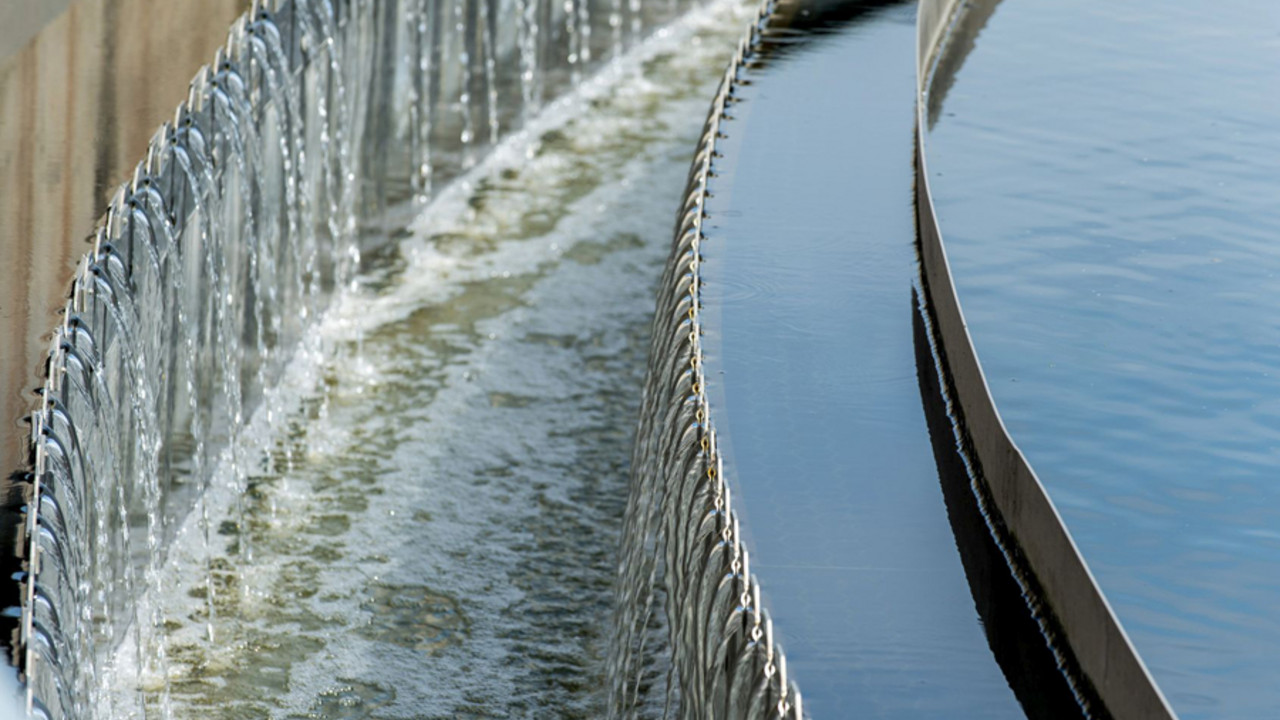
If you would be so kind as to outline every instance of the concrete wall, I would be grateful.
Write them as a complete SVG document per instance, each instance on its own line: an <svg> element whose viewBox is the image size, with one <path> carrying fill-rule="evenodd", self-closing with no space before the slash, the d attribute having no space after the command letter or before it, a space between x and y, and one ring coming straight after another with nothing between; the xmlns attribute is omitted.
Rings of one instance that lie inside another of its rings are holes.
<svg viewBox="0 0 1280 720"><path fill-rule="evenodd" d="M33 391L41 382L40 368L76 263L88 248L80 241L91 233L113 190L144 154L151 135L186 95L188 82L225 40L223 31L250 3L246 0L7 0L0 2L0 269L0 459L0 471L7 473L21 466L27 425L20 420L32 409Z"/></svg>

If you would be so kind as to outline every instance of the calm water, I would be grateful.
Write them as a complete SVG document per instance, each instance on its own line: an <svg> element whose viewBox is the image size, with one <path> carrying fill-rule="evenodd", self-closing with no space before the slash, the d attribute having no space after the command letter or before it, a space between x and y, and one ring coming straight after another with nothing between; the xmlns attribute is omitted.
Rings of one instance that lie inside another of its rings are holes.
<svg viewBox="0 0 1280 720"><path fill-rule="evenodd" d="M329 349L299 360L284 381L301 409L285 418L257 418L255 428L274 438L251 481L243 531L237 531L235 496L218 492L209 500L221 538L214 559L214 617L207 612L206 558L195 517L174 544L162 601L168 624L169 684L177 718L436 718L597 717L602 707L604 648L631 445L656 282L667 250L672 219L709 98L746 17L737 3L716 3L673 26L565 101L434 202L379 264L390 269L365 279L318 331ZM154 698L162 679L143 677Z"/></svg>
<svg viewBox="0 0 1280 720"><path fill-rule="evenodd" d="M751 569L759 576L788 662L788 672L800 684L806 711L816 718L1011 718L1024 716L984 637L948 519L918 386L912 324L915 265L912 165L915 11L911 3L874 9L850 2L837 23L825 27L804 5L792 9L796 24L809 32L778 32L772 54L746 72L750 83L730 110L710 191L704 262L707 374L724 456L751 549Z"/></svg>
<svg viewBox="0 0 1280 720"><path fill-rule="evenodd" d="M983 365L1010 431L1042 478L1123 623L1177 712L1185 719L1270 717L1280 701L1280 486L1275 477L1280 455L1280 183L1280 11L1245 0L1114 3L1106 0L1008 0L993 14L944 101L928 147L934 192L961 300Z"/></svg>

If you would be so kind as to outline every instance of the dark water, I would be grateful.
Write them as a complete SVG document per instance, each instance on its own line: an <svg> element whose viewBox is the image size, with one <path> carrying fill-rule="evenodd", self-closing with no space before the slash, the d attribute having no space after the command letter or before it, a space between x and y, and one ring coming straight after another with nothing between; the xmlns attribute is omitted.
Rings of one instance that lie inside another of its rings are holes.
<svg viewBox="0 0 1280 720"><path fill-rule="evenodd" d="M789 667L814 718L1009 718L1023 715L983 635L948 520L918 386L912 328L915 267L911 152L914 74L914 7L907 5L850 14L842 27L817 28L817 36L780 31L764 61L750 69L718 150L704 246L707 376L726 464L751 550L751 568L760 578ZM807 10L794 13L803 25Z"/></svg>
<svg viewBox="0 0 1280 720"><path fill-rule="evenodd" d="M960 298L998 405L1013 435L1043 480L1128 632L1177 712L1184 718L1268 718L1280 704L1280 483L1275 482L1280 445L1280 208L1276 202L1280 141L1280 12L1267 5L1236 0L1218 3L1056 0L1003 3L989 21L948 94L928 147L934 192Z"/></svg>

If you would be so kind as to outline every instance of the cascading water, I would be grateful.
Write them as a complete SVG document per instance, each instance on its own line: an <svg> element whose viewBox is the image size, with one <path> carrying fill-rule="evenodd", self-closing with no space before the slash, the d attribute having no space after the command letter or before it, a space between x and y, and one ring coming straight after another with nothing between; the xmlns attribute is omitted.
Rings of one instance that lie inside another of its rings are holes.
<svg viewBox="0 0 1280 720"><path fill-rule="evenodd" d="M701 247L709 180L713 175L721 122L728 115L743 68L759 49L762 34L768 31L774 3L766 1L747 31L716 95L691 170L670 256L660 287L647 378L633 460L633 475L623 534L610 669L610 714L620 718L676 717L687 718L803 718L803 705L797 686L788 679L785 656L773 637L772 624L749 560L722 466L703 368Z"/></svg>
<svg viewBox="0 0 1280 720"><path fill-rule="evenodd" d="M326 64L311 55L338 50L321 42L317 28L334 25L334 8L296 4L273 13L258 7L234 26L225 51L193 81L190 98L154 139L147 158L113 200L91 252L77 271L66 315L50 353L49 380L33 423L33 472L28 480L27 563L18 653L32 702L54 716L93 717L105 691L121 682L103 668L103 658L127 639L141 650L164 621L154 609L134 602L158 577L166 528L206 483L219 446L234 448L242 426L299 336L299 320L317 314L329 289L348 282L356 255L351 192L332 188L353 174L351 148L317 141L352 124L356 96L342 91L350 83L336 57ZM320 91L303 100L290 82L290 54ZM147 656L161 673L167 659L162 641ZM313 176L307 155L329 169L326 177Z"/></svg>
<svg viewBox="0 0 1280 720"><path fill-rule="evenodd" d="M171 527L207 489L220 454L239 478L238 439L247 418L260 404L310 319L320 313L333 289L349 283L358 257L352 189L360 99L354 69L341 58L362 24L349 8L299 2L272 8L256 7L233 27L226 46L192 83L189 98L153 139L147 158L112 201L90 254L79 264L65 316L51 347L48 377L32 427L32 470L19 484L26 506L21 615L14 656L27 682L30 710L53 717L99 717L106 710L106 693L130 681L111 672L106 659L126 645L147 659L148 671L165 673L164 614L146 600L145 588L156 586ZM340 20L346 37L335 37Z"/></svg>
<svg viewBox="0 0 1280 720"><path fill-rule="evenodd" d="M50 347L47 382L32 420L30 469L9 480L16 604L4 612L30 713L49 718L110 718L122 711L171 716L169 618L159 597L168 581L162 567L173 536L194 508L203 559L202 634L215 643L221 595L244 591L219 554L225 537L229 551L248 561L256 553L246 520L253 491L249 476L262 460L249 433L265 432L288 409L275 388L298 348L319 343L310 330L338 292L344 294L407 209L419 206L600 61L619 55L649 29L673 17L681 6L518 0L514 8L492 0L280 0L256 4L231 30L225 48L193 81L188 99L156 136L130 182L117 192L74 278L66 313ZM213 497L232 497L231 518L214 527Z"/></svg>

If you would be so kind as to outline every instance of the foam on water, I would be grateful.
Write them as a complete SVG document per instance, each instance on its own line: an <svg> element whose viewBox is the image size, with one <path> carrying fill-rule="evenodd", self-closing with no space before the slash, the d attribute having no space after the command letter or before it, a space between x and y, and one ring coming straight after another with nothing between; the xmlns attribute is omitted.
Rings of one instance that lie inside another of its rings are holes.
<svg viewBox="0 0 1280 720"><path fill-rule="evenodd" d="M218 535L207 558L197 512L179 530L155 598L167 620L168 677L144 676L149 705L168 687L174 714L181 717L588 717L602 710L603 659L631 441L644 365L654 285L665 257L672 220L706 106L746 15L740 3L724 0L679 20L554 106L437 198L358 289L342 296L248 425L235 452L250 469L244 501L234 493L239 482L214 481L205 502ZM116 697L118 717L137 716L136 693L125 688ZM136 655L119 657L116 677L134 677Z"/></svg>

